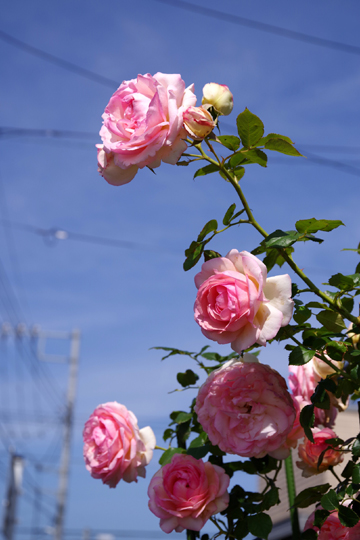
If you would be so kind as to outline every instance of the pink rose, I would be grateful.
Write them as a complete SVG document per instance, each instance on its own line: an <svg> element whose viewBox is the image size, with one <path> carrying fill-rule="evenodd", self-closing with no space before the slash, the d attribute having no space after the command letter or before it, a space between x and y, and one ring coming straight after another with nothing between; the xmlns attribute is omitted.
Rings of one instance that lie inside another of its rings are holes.
<svg viewBox="0 0 360 540"><path fill-rule="evenodd" d="M87 469L93 478L100 478L104 484L115 487L121 479L127 482L137 481L137 476L145 477L145 466L151 461L156 441L152 430L149 426L139 430L135 415L124 406L116 402L110 402L98 406L87 421L83 430L84 446L84 457Z"/></svg>
<svg viewBox="0 0 360 540"><path fill-rule="evenodd" d="M101 144L97 145L98 151L97 158L98 156L98 171L106 180L109 184L117 186L119 185L123 185L131 181L135 176L137 174L138 168L136 165L131 166L125 169L120 168L114 164L114 155L112 152L106 153Z"/></svg>
<svg viewBox="0 0 360 540"><path fill-rule="evenodd" d="M291 396L296 413L295 421L291 430L287 437L286 442L286 446L289 448L296 448L299 439L304 438L304 430L300 423L300 414L304 403L301 398L302 397L297 397Z"/></svg>
<svg viewBox="0 0 360 540"><path fill-rule="evenodd" d="M318 540L359 540L360 536L360 522L355 526L351 528L346 527L342 525L339 519L337 511L331 513L322 526L318 536ZM318 532L320 530L313 525L315 516L315 511L309 517L306 522L304 529L304 531L308 529L312 529Z"/></svg>
<svg viewBox="0 0 360 540"><path fill-rule="evenodd" d="M210 113L205 109L201 107L189 107L184 113L183 117L185 129L193 139L202 139L209 135L215 127L216 125Z"/></svg>
<svg viewBox="0 0 360 540"><path fill-rule="evenodd" d="M191 456L183 454L175 454L170 463L162 467L152 478L148 489L149 501L149 508L160 520L160 527L164 532L169 533L173 531L181 532L185 529L200 531L208 519L213 515L226 509L229 503L229 495L227 491L230 479L222 468L202 460L197 460Z"/></svg>
<svg viewBox="0 0 360 540"><path fill-rule="evenodd" d="M317 467L319 458L323 451L327 449L328 445L327 440L338 437L335 432L328 428L318 429L320 428L312 428L314 443L305 437L303 444L299 444L298 453L301 461L296 462L297 466L303 471L302 476L306 478L323 472L331 466L335 466L343 461L343 453L335 450L331 448L325 452L322 462L319 467Z"/></svg>
<svg viewBox="0 0 360 540"><path fill-rule="evenodd" d="M110 154L113 165L122 169L118 173L107 171L106 166L100 165L100 172L108 182L117 185L129 182L135 175L138 169L147 166L151 168L157 168L163 161L174 165L188 146L184 140L188 136L183 126L183 112L189 107L196 104L196 97L193 92L193 84L185 89L185 84L180 75L156 73L153 77L149 74L139 76L135 79L123 82L111 98L102 117L104 122L100 132L103 144L103 150L106 154ZM115 175L115 182L111 182ZM125 177L125 181L120 180Z"/></svg>
<svg viewBox="0 0 360 540"><path fill-rule="evenodd" d="M292 399L287 389L285 381L281 375L270 367L266 365L258 363L253 355L245 354L246 362L232 360L226 363L219 369L212 372L200 389L196 401L195 409L199 421L213 445L217 445L225 452L245 457L254 457L259 458L269 454L278 459L285 459L289 454L289 449L283 445L292 429L296 415ZM256 361L248 361L250 356Z"/></svg>
<svg viewBox="0 0 360 540"><path fill-rule="evenodd" d="M222 344L231 343L232 348L238 353L256 343L265 346L266 341L275 337L280 327L285 326L289 323L293 310L293 302L291 298L291 278L287 275L283 275L267 278L267 270L265 265L255 256L245 251L239 253L236 249L232 249L226 256L209 260L202 265L202 271L195 276L195 281L198 291L194 307L195 319L200 326L203 334L208 338Z"/></svg>

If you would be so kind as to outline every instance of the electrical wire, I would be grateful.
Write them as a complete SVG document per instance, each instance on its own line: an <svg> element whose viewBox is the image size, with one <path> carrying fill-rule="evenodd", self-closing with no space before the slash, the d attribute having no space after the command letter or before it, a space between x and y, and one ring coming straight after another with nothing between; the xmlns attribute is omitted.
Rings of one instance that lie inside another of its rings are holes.
<svg viewBox="0 0 360 540"><path fill-rule="evenodd" d="M0 29L0 39L5 42L32 55L40 58L62 68L77 74L83 77L113 89L118 87L119 83L114 80L96 73L71 62L60 58L41 49L28 44L23 41L16 38L5 32Z"/></svg>
<svg viewBox="0 0 360 540"><path fill-rule="evenodd" d="M360 55L360 47L347 44L333 40L323 38L301 32L296 31L244 17L203 6L199 6L183 0L154 0L163 4L181 9L230 23L250 28L279 36L285 38L327 48L338 51L358 55Z"/></svg>

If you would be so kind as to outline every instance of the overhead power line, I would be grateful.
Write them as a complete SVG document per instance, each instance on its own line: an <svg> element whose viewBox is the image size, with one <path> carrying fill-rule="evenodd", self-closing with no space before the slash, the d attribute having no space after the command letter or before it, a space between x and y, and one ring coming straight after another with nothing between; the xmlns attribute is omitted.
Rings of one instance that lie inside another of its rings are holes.
<svg viewBox="0 0 360 540"><path fill-rule="evenodd" d="M58 57L41 49L28 44L20 40L1 30L0 31L0 39L17 48L51 63L85 78L106 86L115 89L119 86L119 82L91 71L78 65Z"/></svg>
<svg viewBox="0 0 360 540"><path fill-rule="evenodd" d="M330 49L353 54L360 55L360 47L347 44L296 31L236 15L222 12L222 11L203 6L199 6L183 0L154 0L161 3L195 13L207 16L215 19L250 28L282 37L323 47Z"/></svg>

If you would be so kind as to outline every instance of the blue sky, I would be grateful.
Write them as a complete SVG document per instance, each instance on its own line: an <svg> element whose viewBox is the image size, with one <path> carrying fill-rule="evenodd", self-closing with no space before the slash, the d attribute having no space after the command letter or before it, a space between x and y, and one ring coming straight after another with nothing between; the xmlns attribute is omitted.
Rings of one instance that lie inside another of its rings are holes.
<svg viewBox="0 0 360 540"><path fill-rule="evenodd" d="M37 235L14 227L0 226L1 260L29 323L39 324L44 330L70 330L75 327L82 331L81 360L77 398L69 503L65 526L73 528L158 530L158 521L147 509L146 484L158 467L155 456L146 480L112 490L91 478L81 464L81 434L83 421L99 403L116 400L124 404L138 416L140 427L152 424L159 441L171 410L186 408L192 397L187 392L167 394L176 387L175 373L191 367L185 360L173 358L161 363L159 351L148 350L157 344L197 351L207 343L193 319L192 308L196 292L192 279L197 270L182 271L183 251L210 218L221 220L225 211L235 199L231 186L215 175L192 179L196 169L162 165L155 174L143 169L130 184L114 189L97 174L95 144L99 142L100 117L114 89L80 77L1 41L0 127L70 130L94 133L93 140L58 140L21 136L0 138L0 168L3 219L47 229L55 227L78 233L134 242L139 249L124 249L62 239L50 247ZM226 83L234 94L234 111L225 123L235 125L236 115L246 107L263 119L266 131L288 135L309 159L270 155L268 168L250 167L241 183L255 214L267 231L292 229L296 220L311 217L343 220L346 226L326 235L322 246L309 243L297 247L296 261L319 285L335 272L353 273L359 256L340 249L357 245L360 234L358 211L360 163L359 116L360 65L358 56L287 39L181 10L150 0L138 0L135 4L110 0L54 2L15 0L3 4L1 30L20 40L118 82L136 77L138 73L180 73L187 85L193 83L200 104L202 87L208 82ZM294 3L277 0L266 2L193 0L195 4L357 46L360 7L356 1L339 4L336 0ZM252 250L261 238L246 226L229 231L213 241L212 248L224 254L231 249ZM287 375L287 352L276 344L261 351L261 359ZM14 443L37 454L48 445L47 439L20 437L22 428L16 423ZM63 390L66 383L66 369L55 365L50 372ZM31 521L31 505L21 500L20 509L24 526ZM333 162L323 167L309 158L311 154ZM225 354L231 349L214 344L213 349ZM17 402L9 400L9 411L14 411ZM8 457L2 452L0 461L6 465ZM318 145L327 145L327 151L320 151ZM8 318L4 308L2 322ZM56 477L48 483L56 486Z"/></svg>

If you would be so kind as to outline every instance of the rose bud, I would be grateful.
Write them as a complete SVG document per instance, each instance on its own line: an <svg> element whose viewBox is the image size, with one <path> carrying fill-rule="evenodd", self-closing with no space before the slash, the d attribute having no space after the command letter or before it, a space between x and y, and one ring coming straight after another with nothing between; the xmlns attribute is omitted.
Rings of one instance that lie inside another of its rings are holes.
<svg viewBox="0 0 360 540"><path fill-rule="evenodd" d="M232 112L233 106L233 96L229 89L226 85L223 85L215 83L209 83L204 86L203 91L202 105L209 105L214 107L219 114L224 115L228 115Z"/></svg>
<svg viewBox="0 0 360 540"><path fill-rule="evenodd" d="M216 125L211 115L207 110L202 107L197 107L191 106L184 112L183 116L184 126L186 130L192 138L197 139L202 139L209 135L212 131Z"/></svg>
<svg viewBox="0 0 360 540"><path fill-rule="evenodd" d="M296 464L302 471L302 476L306 478L316 474L322 473L330 467L338 464L342 462L344 457L342 452L331 448L327 449L330 446L327 442L328 439L332 439L337 437L335 432L328 428L321 429L314 427L312 431L314 443L305 437L303 444L299 444L298 453L301 461L297 461ZM318 462L320 455L325 451L321 464L318 466Z"/></svg>

